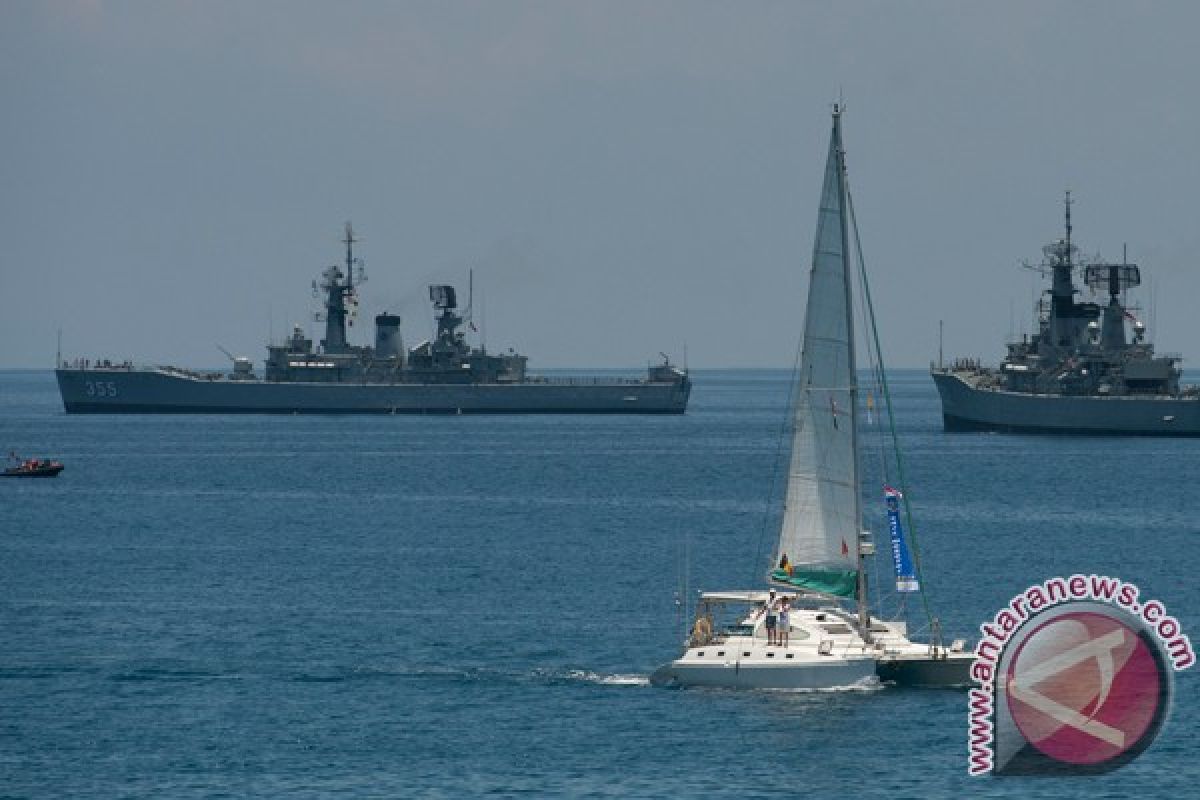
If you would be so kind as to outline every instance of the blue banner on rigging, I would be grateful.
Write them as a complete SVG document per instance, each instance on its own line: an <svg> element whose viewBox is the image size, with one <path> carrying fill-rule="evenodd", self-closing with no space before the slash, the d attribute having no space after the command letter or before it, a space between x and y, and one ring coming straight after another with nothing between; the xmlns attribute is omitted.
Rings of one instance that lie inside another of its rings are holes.
<svg viewBox="0 0 1200 800"><path fill-rule="evenodd" d="M899 511L899 502L903 495L897 490L885 485L884 490L892 549L894 570L896 575L896 588L898 592L910 592L919 591L919 583L916 577L911 555L903 535Z"/></svg>

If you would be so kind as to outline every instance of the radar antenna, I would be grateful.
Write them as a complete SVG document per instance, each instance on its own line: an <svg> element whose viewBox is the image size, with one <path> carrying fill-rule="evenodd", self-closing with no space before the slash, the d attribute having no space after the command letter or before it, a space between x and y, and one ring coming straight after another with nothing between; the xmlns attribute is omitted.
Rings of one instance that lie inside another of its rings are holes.
<svg viewBox="0 0 1200 800"><path fill-rule="evenodd" d="M1065 209L1066 249L1066 257L1068 266L1071 266L1071 237L1072 233L1071 212L1071 206L1073 202L1071 198L1071 190L1065 190Z"/></svg>
<svg viewBox="0 0 1200 800"><path fill-rule="evenodd" d="M1089 287L1094 291L1100 291L1107 290L1110 297L1115 298L1126 290L1140 285L1140 271L1138 265L1125 262L1121 264L1100 263L1088 265L1085 271L1085 279Z"/></svg>
<svg viewBox="0 0 1200 800"><path fill-rule="evenodd" d="M353 245L357 240L354 235L351 221L346 221L344 229L345 235L343 240L346 246L346 286L347 290L353 290L353 278L355 262L353 254Z"/></svg>
<svg viewBox="0 0 1200 800"><path fill-rule="evenodd" d="M468 297L468 303L463 316L471 330L475 332L476 328L473 322L473 268L469 268L469 274Z"/></svg>

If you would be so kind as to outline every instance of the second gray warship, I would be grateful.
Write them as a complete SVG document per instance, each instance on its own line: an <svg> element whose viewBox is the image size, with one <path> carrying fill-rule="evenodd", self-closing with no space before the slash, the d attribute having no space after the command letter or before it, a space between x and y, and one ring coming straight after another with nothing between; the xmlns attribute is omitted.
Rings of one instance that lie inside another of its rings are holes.
<svg viewBox="0 0 1200 800"><path fill-rule="evenodd" d="M949 365L936 364L931 371L941 398L944 426L947 431L977 430L1063 433L1186 436L1200 435L1200 387L1180 385L1181 357L1175 354L1156 355L1145 328L1126 301L1126 292L1142 282L1137 264L1105 262L1101 259L1082 259L1071 239L1071 197L1067 191L1065 203L1066 237L1043 247L1044 261L1032 267L1050 276L1052 284L1038 304L1037 331L1007 345L1008 353L997 368L983 367L977 359L960 359ZM1108 293L1108 303L1078 301L1075 280L1077 274L1093 292Z"/></svg>
<svg viewBox="0 0 1200 800"><path fill-rule="evenodd" d="M399 316L385 312L375 317L375 346L354 346L346 338L357 304L357 283L362 283L361 263L354 255L355 236L350 223L345 224L345 266L325 269L319 288L324 294L325 337L317 349L299 325L283 343L270 343L263 373L258 376L249 358L234 358L231 372L201 372L169 366L135 366L130 362L58 359L56 375L65 411L74 413L684 413L692 387L688 373L668 361L649 367L645 378L591 377L542 377L526 374L527 357L511 351L497 355L467 343L454 286L434 285L429 290L438 325L435 337L406 350L401 343Z"/></svg>

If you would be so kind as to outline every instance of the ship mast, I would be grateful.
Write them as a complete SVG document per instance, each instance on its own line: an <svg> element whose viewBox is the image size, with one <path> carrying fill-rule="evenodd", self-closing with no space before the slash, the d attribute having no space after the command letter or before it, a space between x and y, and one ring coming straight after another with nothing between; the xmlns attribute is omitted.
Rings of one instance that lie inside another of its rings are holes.
<svg viewBox="0 0 1200 800"><path fill-rule="evenodd" d="M357 241L350 222L346 222L344 242L346 246L346 273L344 283L336 266L331 267L325 271L322 287L327 293L325 304L326 308L326 335L322 343L325 352L331 354L348 353L349 347L346 335L346 319L348 315L345 299L353 293L353 273L354 267L353 244Z"/></svg>
<svg viewBox="0 0 1200 800"><path fill-rule="evenodd" d="M344 242L346 245L346 287L347 293L353 289L353 269L354 265L353 252L353 245L356 241L352 227L351 222L347 221L345 224L345 237Z"/></svg>
<svg viewBox="0 0 1200 800"><path fill-rule="evenodd" d="M1076 334L1075 323L1079 318L1079 309L1074 300L1076 291L1073 281L1073 257L1071 207L1073 203L1070 190L1066 190L1064 204L1065 228L1065 238L1043 248L1052 268L1051 311L1049 323L1050 343L1053 347L1069 346Z"/></svg>
<svg viewBox="0 0 1200 800"><path fill-rule="evenodd" d="M856 564L856 595L859 627L862 639L869 644L872 640L870 631L867 593L868 589L862 554L862 505L860 481L858 422L858 391L855 350L853 303L853 273L850 267L851 254L849 246L845 152L842 141L840 120L844 108L839 104L835 104L833 112L833 133L837 158L838 193L839 197L841 246L843 260L845 299L848 323L847 329L850 407L849 411L852 459L852 484L854 488L854 531L853 536Z"/></svg>
<svg viewBox="0 0 1200 800"><path fill-rule="evenodd" d="M1066 245L1066 259L1069 267L1071 264L1071 236L1072 232L1071 215L1071 207L1072 203L1070 190L1065 190L1065 215Z"/></svg>

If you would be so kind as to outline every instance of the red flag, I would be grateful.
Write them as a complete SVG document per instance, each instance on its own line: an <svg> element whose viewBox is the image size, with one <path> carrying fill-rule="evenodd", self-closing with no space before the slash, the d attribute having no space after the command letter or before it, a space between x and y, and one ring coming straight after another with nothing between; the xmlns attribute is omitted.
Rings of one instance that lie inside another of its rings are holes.
<svg viewBox="0 0 1200 800"><path fill-rule="evenodd" d="M847 544L844 539L841 542L841 553L843 556L847 556L849 551Z"/></svg>

